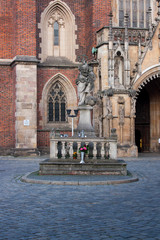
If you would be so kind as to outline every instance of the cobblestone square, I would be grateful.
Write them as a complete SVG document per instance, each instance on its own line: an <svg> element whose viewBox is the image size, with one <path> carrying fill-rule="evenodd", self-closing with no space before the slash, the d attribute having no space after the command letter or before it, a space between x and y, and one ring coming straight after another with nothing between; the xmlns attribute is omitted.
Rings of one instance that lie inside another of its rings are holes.
<svg viewBox="0 0 160 240"><path fill-rule="evenodd" d="M110 239L117 240L129 239L130 240L160 240L160 156L151 156L149 157L141 157L134 159L125 159L128 165L128 170L138 177L140 181L127 184L95 186L62 186L35 184L24 183L20 181L21 176L28 172L32 172L39 169L39 163L43 158L34 158L32 159L24 158L0 157L0 240L19 240L23 239L28 240L106 240Z"/></svg>

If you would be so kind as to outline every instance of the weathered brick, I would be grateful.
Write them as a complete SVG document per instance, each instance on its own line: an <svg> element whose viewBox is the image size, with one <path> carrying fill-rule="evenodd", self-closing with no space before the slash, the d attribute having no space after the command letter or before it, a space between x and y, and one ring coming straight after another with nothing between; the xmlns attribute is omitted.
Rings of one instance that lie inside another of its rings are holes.
<svg viewBox="0 0 160 240"><path fill-rule="evenodd" d="M40 1L32 0L1 0L0 5L0 59L12 59L18 55L34 56L38 57L41 52L38 24L40 21L41 14L48 5L51 0L38 0ZM83 54L86 54L90 59L92 56L91 51L93 46L96 44L96 31L108 24L108 14L110 11L111 0L63 0L68 5L75 17L77 28L76 34L77 36L76 43L79 47L76 51L77 58ZM15 99L16 95L15 90L15 81L16 77L15 68L8 66L0 65L0 147L15 147ZM66 76L71 82L76 89L75 79L76 80L78 73L78 69L73 68L44 68L38 67L37 84L37 88L38 124L41 119L39 112L39 104L42 97L42 92L46 82L57 73L60 73ZM41 125L38 125L38 146L49 146L49 132L41 131L39 130L43 130Z"/></svg>

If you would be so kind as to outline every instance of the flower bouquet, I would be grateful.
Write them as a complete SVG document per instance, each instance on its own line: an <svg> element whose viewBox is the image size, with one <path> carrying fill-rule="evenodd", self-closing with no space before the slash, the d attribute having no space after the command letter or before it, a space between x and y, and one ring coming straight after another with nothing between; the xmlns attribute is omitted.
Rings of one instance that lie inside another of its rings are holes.
<svg viewBox="0 0 160 240"><path fill-rule="evenodd" d="M77 159L77 152L74 152L73 155L73 159Z"/></svg>
<svg viewBox="0 0 160 240"><path fill-rule="evenodd" d="M82 148L82 145L79 149L80 154L81 152L88 153L89 147L88 145L84 145Z"/></svg>
<svg viewBox="0 0 160 240"><path fill-rule="evenodd" d="M87 145L88 146L84 145L82 148L82 145L79 149L80 154L81 152L81 159L80 163L82 164L86 162L84 162L85 153L88 153L89 146Z"/></svg>

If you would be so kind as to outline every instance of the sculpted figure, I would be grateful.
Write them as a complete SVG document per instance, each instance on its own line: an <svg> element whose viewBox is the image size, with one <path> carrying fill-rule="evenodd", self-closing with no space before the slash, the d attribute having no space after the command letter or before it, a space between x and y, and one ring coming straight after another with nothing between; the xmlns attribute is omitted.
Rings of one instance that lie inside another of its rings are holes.
<svg viewBox="0 0 160 240"><path fill-rule="evenodd" d="M112 115L112 104L110 99L108 97L106 105L106 114L107 118L110 118Z"/></svg>
<svg viewBox="0 0 160 240"><path fill-rule="evenodd" d="M136 99L135 98L131 98L131 116L135 116L136 110Z"/></svg>
<svg viewBox="0 0 160 240"><path fill-rule="evenodd" d="M120 105L119 110L119 124L121 125L125 124L124 123L125 112L124 105Z"/></svg>
<svg viewBox="0 0 160 240"><path fill-rule="evenodd" d="M79 101L78 106L88 104L90 102L89 98L91 98L90 94L94 87L95 73L94 75L92 67L88 66L88 65L84 59L83 62L81 66L79 68L80 73L79 74L77 79L76 80L76 81L77 88Z"/></svg>

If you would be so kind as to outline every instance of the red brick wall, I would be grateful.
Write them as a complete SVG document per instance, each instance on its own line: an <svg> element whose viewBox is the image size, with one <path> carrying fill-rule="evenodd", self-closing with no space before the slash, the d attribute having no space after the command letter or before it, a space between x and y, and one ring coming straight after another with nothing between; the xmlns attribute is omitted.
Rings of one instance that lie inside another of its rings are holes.
<svg viewBox="0 0 160 240"><path fill-rule="evenodd" d="M87 56L91 57L91 53L92 47L95 47L96 45L96 32L101 28L108 25L109 21L109 16L108 18L109 13L111 10L111 0L101 1L103 0L86 0L86 4L85 9L86 9L85 14L86 24L85 39L87 39L86 44L86 52Z"/></svg>
<svg viewBox="0 0 160 240"><path fill-rule="evenodd" d="M43 149L48 148L49 151L50 143L50 133L49 129L48 131L40 131L40 129L37 133L37 146L39 149ZM71 137L71 134L72 136L71 132L66 131L64 132L60 132L60 134L69 134L67 135Z"/></svg>
<svg viewBox="0 0 160 240"><path fill-rule="evenodd" d="M0 58L12 58L17 55L31 55L36 56L36 1L34 0L1 0L0 3L0 54Z"/></svg>
<svg viewBox="0 0 160 240"><path fill-rule="evenodd" d="M36 1L34 0L15 0L15 10L16 14L14 14L14 51L13 56L19 55L23 55L36 56Z"/></svg>
<svg viewBox="0 0 160 240"><path fill-rule="evenodd" d="M6 58L12 58L12 45L13 29L12 22L13 24L12 7L12 0L1 0L0 3L0 58L8 59Z"/></svg>
<svg viewBox="0 0 160 240"><path fill-rule="evenodd" d="M50 145L49 136L50 138L50 132L48 131L49 132L45 131L38 131L37 134L37 145L39 148L44 147L49 147Z"/></svg>
<svg viewBox="0 0 160 240"><path fill-rule="evenodd" d="M1 67L0 65L0 147L15 147L15 90L14 75L14 71L12 72L10 68L10 67L5 66Z"/></svg>

